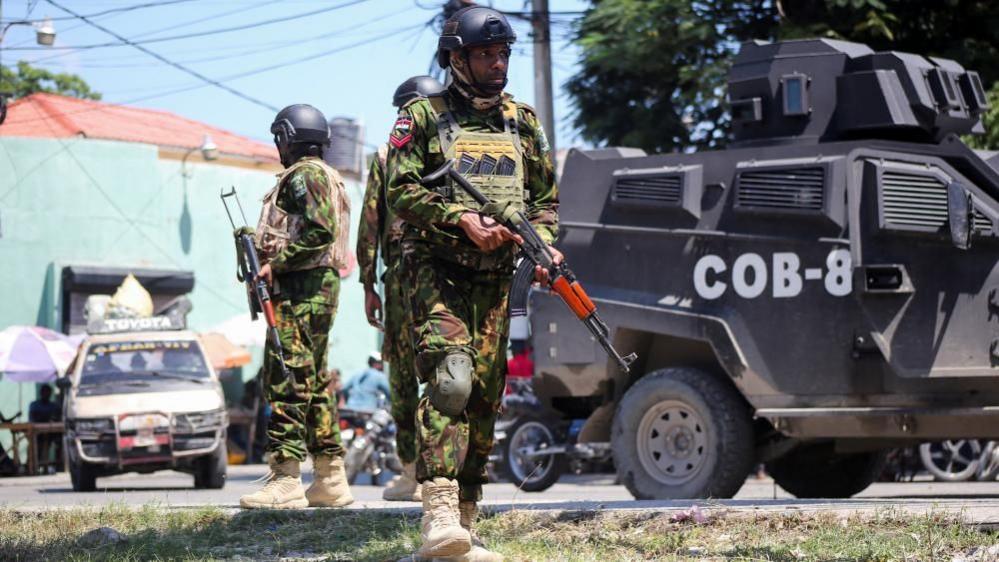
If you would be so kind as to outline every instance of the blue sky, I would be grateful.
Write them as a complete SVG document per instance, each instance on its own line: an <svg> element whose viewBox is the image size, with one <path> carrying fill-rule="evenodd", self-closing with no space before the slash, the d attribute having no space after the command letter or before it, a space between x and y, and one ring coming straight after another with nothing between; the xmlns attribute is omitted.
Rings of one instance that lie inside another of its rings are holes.
<svg viewBox="0 0 999 562"><path fill-rule="evenodd" d="M276 107L302 102L317 105L328 117L344 116L362 119L367 129L366 140L374 145L383 141L395 117L390 98L399 82L412 75L426 73L436 46L436 31L426 24L439 10L442 0L186 0L155 7L97 16L94 21L133 41L151 41L143 45L154 52ZM13 27L3 42L2 63L7 66L23 59L55 71L71 72L81 76L108 101L166 110L269 142L268 127L274 113L212 86L197 87L200 81L133 48L124 46L78 49L43 50L34 43L34 32L28 27ZM557 16L552 30L556 128L560 148L578 143L570 123L571 107L561 87L576 67L578 51L567 39L571 21L579 16ZM508 90L521 100L534 104L532 47L526 21L512 21L521 40L514 50ZM56 20L57 46L72 47L118 42L113 37L78 20ZM64 17L68 15L45 0L2 0L3 19ZM71 10L84 15L150 2L146 0L56 0ZM321 13L239 31L164 41L158 39L234 27L326 9ZM549 0L552 12L581 11L589 5L585 0ZM531 9L525 0L493 0L492 6L512 12ZM230 76L272 66L278 67L255 75L225 80Z"/></svg>

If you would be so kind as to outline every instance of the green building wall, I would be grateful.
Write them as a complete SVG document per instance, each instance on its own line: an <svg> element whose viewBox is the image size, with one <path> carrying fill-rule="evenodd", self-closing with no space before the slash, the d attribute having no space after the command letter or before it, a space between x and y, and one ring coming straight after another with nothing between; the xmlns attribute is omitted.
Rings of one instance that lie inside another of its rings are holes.
<svg viewBox="0 0 999 562"><path fill-rule="evenodd" d="M236 262L231 229L219 197L220 189L236 185L249 220L255 224L263 194L274 184L273 172L203 162L195 155L184 165L178 160L161 159L156 146L81 138L47 139L0 137L0 329L15 325L41 325L59 330L62 268L69 265L87 265L191 270L196 274L189 325L195 331L206 330L247 310L243 289L235 277ZM330 339L330 365L349 375L363 368L368 353L379 346L379 333L367 324L363 310L363 293L356 270L343 280L339 310ZM28 405L36 396L36 386L0 380L0 413L9 416L21 410L26 421ZM363 184L346 179L352 207L351 248L354 248ZM263 349L250 349L255 361L244 369L244 380L256 373ZM9 433L0 433L0 445L9 446Z"/></svg>

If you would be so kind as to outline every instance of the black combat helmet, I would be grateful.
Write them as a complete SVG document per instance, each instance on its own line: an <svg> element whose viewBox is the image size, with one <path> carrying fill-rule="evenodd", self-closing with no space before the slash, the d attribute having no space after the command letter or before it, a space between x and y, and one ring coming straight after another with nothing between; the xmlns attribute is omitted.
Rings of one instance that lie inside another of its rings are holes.
<svg viewBox="0 0 999 562"><path fill-rule="evenodd" d="M398 86L393 97L393 105L396 107L401 107L410 101L417 98L425 97L439 93L445 88L439 81L430 76L424 75L411 77Z"/></svg>
<svg viewBox="0 0 999 562"><path fill-rule="evenodd" d="M516 40L516 34L504 15L493 9L481 6L469 6L458 11L445 21L438 45L437 59L441 68L447 68L450 64L450 52L463 48L498 43L513 44Z"/></svg>
<svg viewBox="0 0 999 562"><path fill-rule="evenodd" d="M330 131L326 120L323 114L313 106L305 104L295 104L284 108L276 116L271 126L270 130L274 137L275 143L280 147L288 147L298 143L325 145L330 144Z"/></svg>

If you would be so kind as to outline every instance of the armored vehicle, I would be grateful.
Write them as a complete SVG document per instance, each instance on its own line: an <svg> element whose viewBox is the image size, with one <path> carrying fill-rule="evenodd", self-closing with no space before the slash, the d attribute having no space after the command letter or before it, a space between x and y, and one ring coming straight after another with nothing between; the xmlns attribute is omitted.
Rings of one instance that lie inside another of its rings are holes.
<svg viewBox="0 0 999 562"><path fill-rule="evenodd" d="M937 438L999 438L999 286L997 224L999 217L999 158L971 150L958 136L979 132L987 100L979 75L953 61L898 52L874 52L864 45L830 40L746 43L733 61L728 83L733 141L725 151L654 155L622 148L570 152L563 171L560 248L600 309L619 352L639 354L628 375L616 369L559 300L537 291L531 298L537 393L567 418L587 418L579 441L611 444L620 478L636 498L731 497L757 462L763 462L778 484L799 497L846 497L865 489L877 474L886 448Z"/></svg>

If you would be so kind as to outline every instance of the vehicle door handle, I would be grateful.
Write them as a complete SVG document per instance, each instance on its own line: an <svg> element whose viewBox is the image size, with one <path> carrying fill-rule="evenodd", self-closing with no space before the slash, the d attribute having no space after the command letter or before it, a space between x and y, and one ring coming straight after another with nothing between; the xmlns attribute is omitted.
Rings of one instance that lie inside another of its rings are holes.
<svg viewBox="0 0 999 562"><path fill-rule="evenodd" d="M882 294L907 294L915 291L905 265L900 264L873 264L860 267L863 279L863 288L865 293Z"/></svg>

